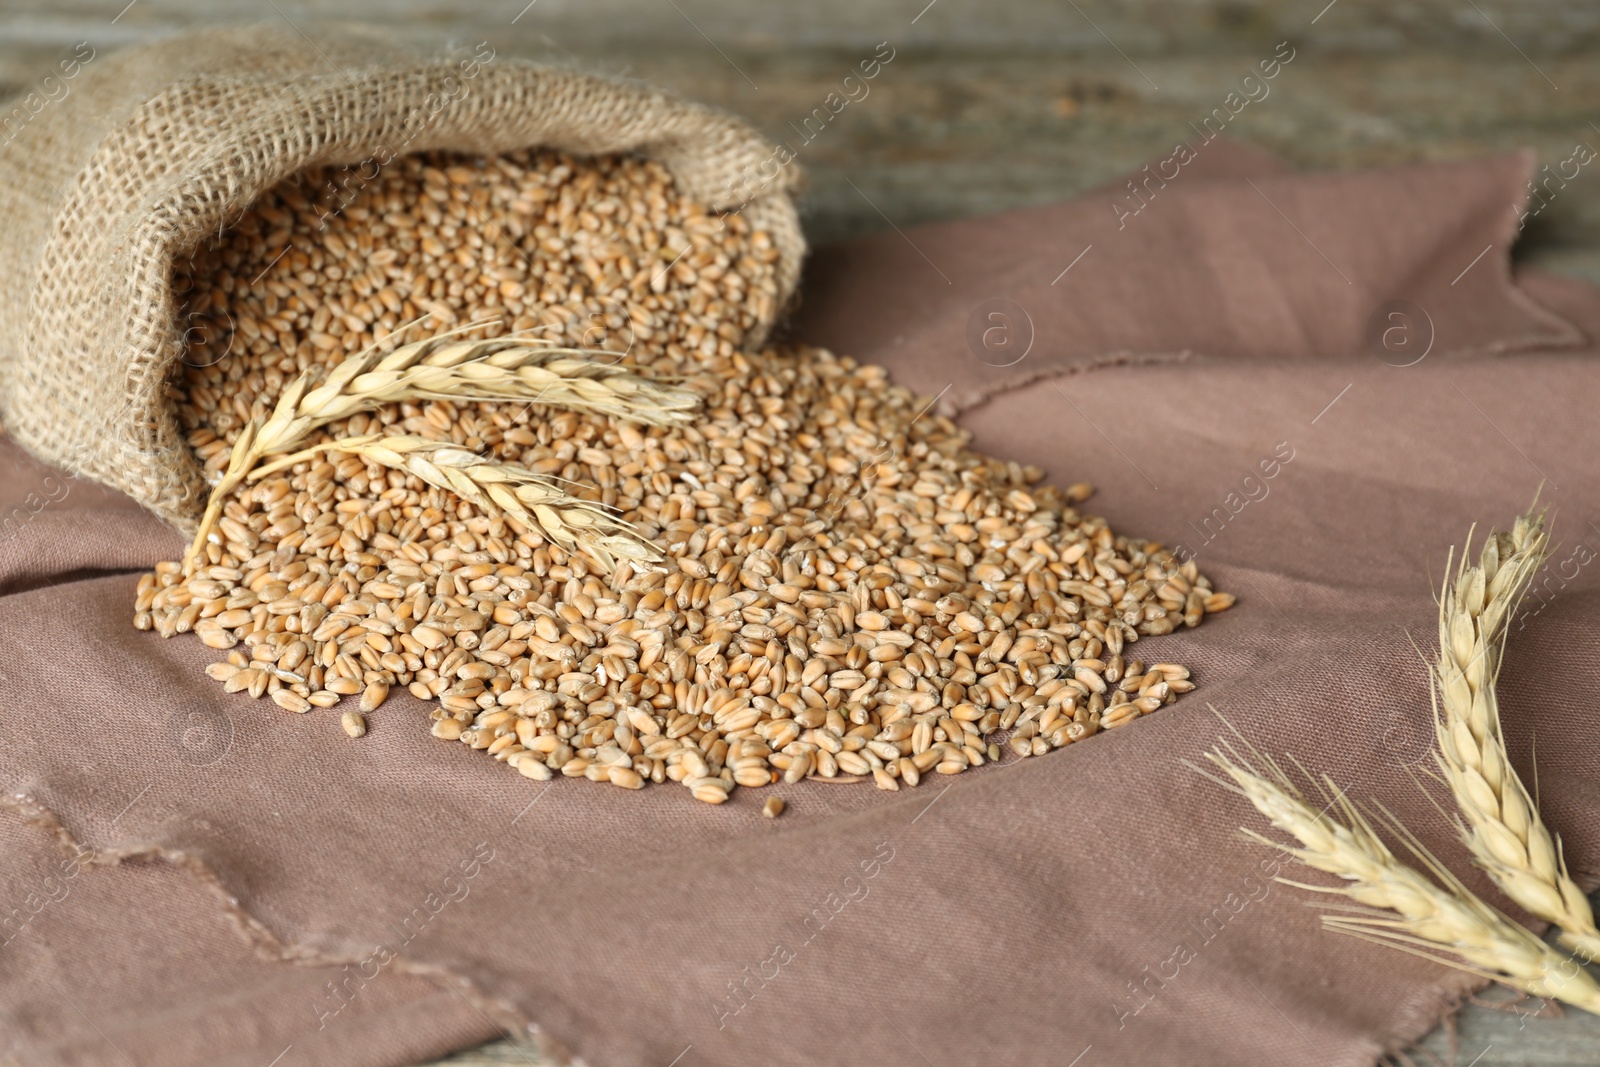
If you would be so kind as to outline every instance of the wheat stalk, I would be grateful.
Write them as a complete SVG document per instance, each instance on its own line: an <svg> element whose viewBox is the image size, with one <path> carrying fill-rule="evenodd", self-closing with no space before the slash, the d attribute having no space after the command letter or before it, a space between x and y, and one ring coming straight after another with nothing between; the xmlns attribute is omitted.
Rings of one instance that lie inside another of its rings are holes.
<svg viewBox="0 0 1600 1067"><path fill-rule="evenodd" d="M1562 941L1591 962L1600 956L1600 934L1589 902L1569 874L1557 840L1543 824L1534 801L1507 757L1494 686L1503 648L1505 625L1529 580L1548 557L1548 542L1542 511L1519 518L1509 533L1491 533L1476 567L1468 567L1465 549L1452 585L1448 578L1440 599L1440 651L1431 676L1438 751L1434 754L1461 813L1461 835L1476 861L1517 905L1562 929Z"/></svg>
<svg viewBox="0 0 1600 1067"><path fill-rule="evenodd" d="M474 323L382 353L376 344L337 364L314 389L308 372L288 383L267 420L246 426L236 440L226 469L211 493L198 530L185 559L186 567L195 559L219 516L224 499L261 459L293 448L319 426L399 400L527 401L658 425L686 424L700 400L692 391L641 377L619 367L592 362L584 350L557 347L522 335L484 340L460 340L457 335L483 325Z"/></svg>
<svg viewBox="0 0 1600 1067"><path fill-rule="evenodd" d="M1325 927L1393 947L1487 978L1535 996L1553 998L1600 1015L1600 984L1574 960L1557 951L1477 897L1386 812L1386 823L1439 881L1398 859L1379 837L1368 818L1325 777L1325 787L1334 797L1321 809L1314 808L1275 762L1266 757L1270 775L1262 775L1226 743L1206 755L1264 817L1299 841L1299 848L1279 844L1250 830L1245 832L1259 842L1281 848L1304 865L1341 877L1348 885L1337 887L1309 885L1280 878L1280 882L1313 891L1347 897L1366 908L1351 908L1352 914L1323 915Z"/></svg>
<svg viewBox="0 0 1600 1067"><path fill-rule="evenodd" d="M584 551L611 572L619 557L634 560L660 560L660 553L627 524L613 516L604 506L563 493L551 480L522 467L498 463L456 446L418 437L369 435L325 442L255 468L248 476L250 482L326 452L343 452L416 476L428 484L458 495L487 513L507 515L528 529L539 529L554 543L566 549Z"/></svg>

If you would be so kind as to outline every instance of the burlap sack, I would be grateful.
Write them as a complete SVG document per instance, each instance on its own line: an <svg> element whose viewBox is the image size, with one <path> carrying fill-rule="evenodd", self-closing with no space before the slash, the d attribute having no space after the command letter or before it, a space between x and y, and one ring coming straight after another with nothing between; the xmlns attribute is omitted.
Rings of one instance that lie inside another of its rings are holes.
<svg viewBox="0 0 1600 1067"><path fill-rule="evenodd" d="M314 164L351 164L433 149L493 153L541 145L581 154L634 152L664 164L683 192L716 209L734 209L750 190L746 175L771 154L756 132L731 117L643 86L496 55L486 44L428 56L387 43L372 30L317 31L314 40L289 27L255 27L195 32L111 56L76 57L70 77L49 94L0 105L9 139L0 157L0 418L13 438L57 466L121 489L179 529L193 530L207 491L200 468L179 434L165 387L183 349L170 266L278 182ZM793 290L805 247L789 192L800 176L791 166L755 191L742 208L751 223L770 232L780 253L780 308Z"/></svg>

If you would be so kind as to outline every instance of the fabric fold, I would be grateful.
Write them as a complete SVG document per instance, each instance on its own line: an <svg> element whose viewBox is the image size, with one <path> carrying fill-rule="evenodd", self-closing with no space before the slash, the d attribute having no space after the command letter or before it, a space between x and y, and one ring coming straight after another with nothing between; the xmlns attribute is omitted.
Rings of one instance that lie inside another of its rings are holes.
<svg viewBox="0 0 1600 1067"><path fill-rule="evenodd" d="M1169 182L1144 170L1065 203L869 236L816 251L808 267L794 334L892 369L914 366L946 388L941 408L952 414L1019 386L1080 370L1138 362L1173 362L1192 354L1266 360L1381 359L1397 367L1421 359L1582 346L1585 335L1570 322L1540 306L1512 283L1509 257L1533 161L1527 153L1370 171L1297 175L1220 140Z"/></svg>

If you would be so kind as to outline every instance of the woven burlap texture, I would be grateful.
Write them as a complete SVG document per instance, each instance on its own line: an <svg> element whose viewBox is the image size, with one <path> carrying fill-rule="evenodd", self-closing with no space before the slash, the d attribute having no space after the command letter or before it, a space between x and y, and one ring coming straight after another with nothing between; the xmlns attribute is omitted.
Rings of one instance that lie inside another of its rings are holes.
<svg viewBox="0 0 1600 1067"><path fill-rule="evenodd" d="M231 28L186 34L87 62L62 95L21 126L0 160L0 418L13 437L46 461L122 490L180 529L193 532L207 491L200 466L182 438L167 390L184 345L171 279L173 262L236 218L267 189L311 165L348 164L432 149L489 154L542 145L578 154L633 153L661 162L684 193L717 210L741 209L753 226L769 231L780 254L778 308L792 294L805 249L790 191L801 178L797 167L787 167L749 199L747 175L770 156L770 146L737 119L649 87L464 47L429 55L385 41L375 30L319 28L312 38L288 26Z"/></svg>

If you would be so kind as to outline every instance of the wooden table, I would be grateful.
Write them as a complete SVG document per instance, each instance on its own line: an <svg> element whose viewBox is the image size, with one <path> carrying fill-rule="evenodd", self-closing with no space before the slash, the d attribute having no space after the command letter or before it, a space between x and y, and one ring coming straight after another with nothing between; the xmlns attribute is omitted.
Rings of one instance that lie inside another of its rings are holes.
<svg viewBox="0 0 1600 1067"><path fill-rule="evenodd" d="M1285 0L817 0L516 0L467 6L412 0L283 0L257 8L211 0L18 0L0 5L0 91L19 90L80 40L105 48L183 27L220 21L287 19L302 27L320 20L360 17L422 42L490 43L502 54L544 55L645 79L743 114L775 139L789 135L855 65L886 41L895 53L864 99L852 104L801 151L812 184L801 203L812 241L1066 198L1164 154L1282 40L1297 52L1264 99L1241 112L1228 131L1308 169L1382 165L1531 147L1553 167L1581 143L1600 146L1600 6L1588 0L1512 4L1502 0ZM1458 1017L1459 1063L1479 1067L1586 1067L1600 1059L1600 1019L1574 1012L1556 1020L1469 1006ZM1600 282L1600 173L1581 172L1527 228L1518 259ZM502 1043L443 1060L458 1067L542 1063L534 1053ZM1449 1060L1449 1035L1441 1029L1423 1047Z"/></svg>

